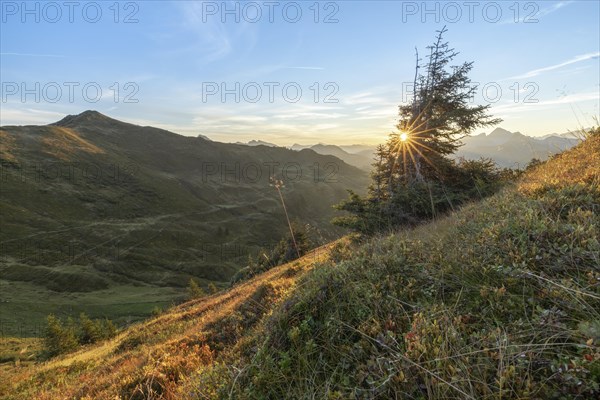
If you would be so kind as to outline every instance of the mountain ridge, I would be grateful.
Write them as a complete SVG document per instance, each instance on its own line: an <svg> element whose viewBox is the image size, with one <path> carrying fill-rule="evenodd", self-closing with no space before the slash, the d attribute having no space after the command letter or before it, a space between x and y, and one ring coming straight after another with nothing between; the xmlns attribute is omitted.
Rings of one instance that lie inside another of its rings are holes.
<svg viewBox="0 0 600 400"><path fill-rule="evenodd" d="M560 135L552 134L545 137L538 137L528 136L520 132L512 132L498 126L492 131L488 133L483 132L478 134L468 136L462 139L463 145L455 152L455 157L463 157L467 159L476 160L483 158L491 158L499 167L514 168L523 168L533 159L545 160L552 155L568 149L576 145L580 140L574 133ZM321 154L330 154L342 159L348 163L364 170L371 170L376 146L353 153L349 153L340 146L320 143L315 145L304 145L294 144L289 148L296 150L310 148ZM352 145L344 147L352 148ZM360 148L362 145L354 145Z"/></svg>
<svg viewBox="0 0 600 400"><path fill-rule="evenodd" d="M70 307L95 315L108 315L120 324L148 315L157 304L163 306L181 297L190 278L195 278L204 288L211 282L224 287L236 271L244 267L249 255L274 246L289 231L277 191L269 185L270 176L275 176L286 181L282 191L290 216L314 227L315 245L338 236L343 232L329 223L335 212L331 206L346 197L348 188L362 191L368 180L367 174L334 157L309 152L299 153L284 148L254 147L208 141L201 138L185 136L161 129L122 122L93 111L87 111L46 126L0 126L2 175L0 243L2 247L0 271L6 284L1 297L8 311L1 321L4 333L31 335L47 314ZM37 295L51 299L30 312L22 312ZM112 303L141 303L129 309Z"/></svg>

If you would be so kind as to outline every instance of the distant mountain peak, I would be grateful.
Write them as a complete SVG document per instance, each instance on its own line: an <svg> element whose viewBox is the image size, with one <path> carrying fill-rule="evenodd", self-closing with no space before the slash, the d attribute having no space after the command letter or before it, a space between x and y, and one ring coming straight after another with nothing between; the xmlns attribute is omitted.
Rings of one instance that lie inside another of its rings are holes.
<svg viewBox="0 0 600 400"><path fill-rule="evenodd" d="M110 118L105 115L95 110L86 110L78 115L79 117L92 118Z"/></svg>
<svg viewBox="0 0 600 400"><path fill-rule="evenodd" d="M496 128L487 136L493 136L491 137L497 136L508 135L512 135L513 133L500 127Z"/></svg>
<svg viewBox="0 0 600 400"><path fill-rule="evenodd" d="M275 147L279 147L279 146L273 143L268 142L261 140L254 140L254 139L247 142L236 142L235 144L250 146L261 146Z"/></svg>
<svg viewBox="0 0 600 400"><path fill-rule="evenodd" d="M64 127L85 124L94 124L100 122L104 123L109 122L119 123L123 124L123 122L116 120L105 115L97 111L93 110L87 110L79 114L73 115L68 115L59 121L58 121L49 125L64 126Z"/></svg>

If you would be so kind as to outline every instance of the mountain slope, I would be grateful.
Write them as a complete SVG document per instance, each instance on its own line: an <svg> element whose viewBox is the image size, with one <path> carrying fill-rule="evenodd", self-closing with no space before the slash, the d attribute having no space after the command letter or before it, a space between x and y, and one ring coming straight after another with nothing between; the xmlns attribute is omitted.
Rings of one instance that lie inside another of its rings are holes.
<svg viewBox="0 0 600 400"><path fill-rule="evenodd" d="M0 370L0 397L5 398L17 398L56 399L87 396L94 399L123 398L155 398L150 393L158 394L162 386L169 386L173 390L187 378L204 365L219 367L222 374L227 374L226 368L216 360L220 357L225 357L230 346L248 339L255 328L261 325L261 320L270 313L272 308L280 304L293 290L300 278L317 264L327 261L332 244L314 250L309 254L294 262L274 268L231 289L199 300L194 300L173 308L164 314L126 329L115 338L96 346L89 346L78 352L57 358L47 363L28 365L24 363L14 369L5 365Z"/></svg>
<svg viewBox="0 0 600 400"><path fill-rule="evenodd" d="M600 241L598 206L600 202L600 137L598 133L581 144L527 173L515 186L479 203L472 204L438 221L399 233L373 239L360 246L341 240L292 264L281 266L220 294L179 306L156 318L126 329L115 340L39 365L4 368L4 398L130 398L139 399L237 398L246 399L278 398L431 398L435 399L550 398L595 398L599 394L600 366Z"/></svg>
<svg viewBox="0 0 600 400"><path fill-rule="evenodd" d="M353 154L346 151L339 146L323 144L320 143L312 146L304 146L295 144L290 148L296 151L300 151L308 149L312 150L319 154L326 155L331 155L336 157L350 165L351 165L366 171L370 171L373 162L372 151L368 151L365 153L360 153Z"/></svg>
<svg viewBox="0 0 600 400"><path fill-rule="evenodd" d="M288 231L285 217L277 192L268 184L271 174L284 180L283 194L291 218L316 227L322 236L313 238L317 243L337 237L341 231L328 223L335 213L331 206L347 196L346 188L361 189L367 182L367 174L333 157L307 152L299 153L282 148L258 147L220 143L118 121L93 111L87 111L46 126L6 126L1 128L2 188L0 195L2 256L0 263L2 298L2 315L0 319L3 334L32 336L46 314L86 312L95 316L107 315L122 323L148 315L155 306L165 306L181 295L190 278L195 277L204 285L211 281L223 286L239 268L244 267L249 254L275 245Z"/></svg>
<svg viewBox="0 0 600 400"><path fill-rule="evenodd" d="M488 135L483 133L479 135L469 136L463 139L464 146L460 147L456 154L459 157L464 157L468 159L492 158L499 167L519 168L523 169L534 157L542 161L554 154L559 153L576 145L580 140L573 136L569 137L559 137L553 136L542 138L536 138L524 135L518 132L511 132L501 128L497 128Z"/></svg>
<svg viewBox="0 0 600 400"><path fill-rule="evenodd" d="M365 170L370 170L373 162L373 157L369 156L365 156L359 153L357 154L351 154L345 151L341 148L337 146L331 145L318 144L311 147L311 149L320 154L328 155L332 155L344 161L349 164Z"/></svg>

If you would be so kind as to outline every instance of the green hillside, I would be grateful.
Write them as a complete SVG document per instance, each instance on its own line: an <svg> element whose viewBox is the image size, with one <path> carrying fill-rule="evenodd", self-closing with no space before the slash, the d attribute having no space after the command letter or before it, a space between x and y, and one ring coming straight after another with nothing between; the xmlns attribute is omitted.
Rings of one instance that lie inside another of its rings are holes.
<svg viewBox="0 0 600 400"><path fill-rule="evenodd" d="M299 152L263 146L254 147L214 142L200 138L186 137L156 128L139 126L117 121L92 110L45 126L5 126L0 129L1 186L0 199L0 246L1 330L4 335L39 336L43 318L49 313L77 315L81 310L98 317L105 315L125 323L147 316L154 307L163 307L180 298L190 278L195 277L204 287L211 281L223 288L237 270L245 266L249 254L274 246L288 230L277 192L268 184L271 174L285 181L283 192L291 219L315 227L314 243L318 244L338 237L343 232L329 224L334 212L331 206L345 197L347 188L365 188L368 174L329 156L323 156L309 150Z"/></svg>
<svg viewBox="0 0 600 400"><path fill-rule="evenodd" d="M175 307L157 317L123 330L117 338L41 364L4 365L1 391L6 399L57 399L61 398L112 399L398 399L592 399L600 395L600 253L598 208L600 203L600 137L597 132L583 143L526 173L518 182L494 196L425 225L358 244L344 238L296 261L276 268L221 293Z"/></svg>

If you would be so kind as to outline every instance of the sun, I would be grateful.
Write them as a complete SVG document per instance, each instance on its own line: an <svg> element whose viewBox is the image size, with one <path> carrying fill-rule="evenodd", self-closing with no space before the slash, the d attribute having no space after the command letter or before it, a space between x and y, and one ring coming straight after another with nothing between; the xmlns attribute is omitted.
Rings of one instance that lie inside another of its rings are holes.
<svg viewBox="0 0 600 400"><path fill-rule="evenodd" d="M406 132L402 132L399 137L401 142L405 142L407 141L409 137L407 133Z"/></svg>

